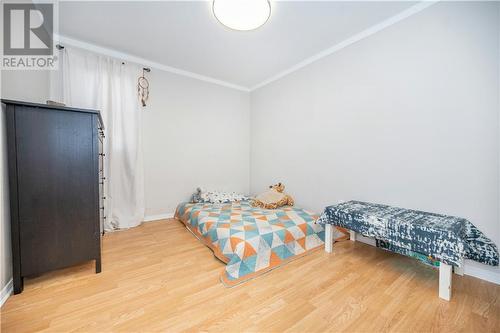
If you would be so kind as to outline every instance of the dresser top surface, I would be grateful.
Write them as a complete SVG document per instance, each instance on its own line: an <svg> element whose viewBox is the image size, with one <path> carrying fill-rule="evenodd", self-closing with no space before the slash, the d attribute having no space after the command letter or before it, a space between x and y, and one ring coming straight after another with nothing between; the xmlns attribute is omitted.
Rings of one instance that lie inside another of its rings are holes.
<svg viewBox="0 0 500 333"><path fill-rule="evenodd" d="M5 99L1 99L1 102L5 104L10 105L24 106L40 108L57 110L75 112L80 112L96 114L98 116L102 129L104 129L104 124L99 110L89 109L78 108L62 106L52 105L45 104L20 101Z"/></svg>

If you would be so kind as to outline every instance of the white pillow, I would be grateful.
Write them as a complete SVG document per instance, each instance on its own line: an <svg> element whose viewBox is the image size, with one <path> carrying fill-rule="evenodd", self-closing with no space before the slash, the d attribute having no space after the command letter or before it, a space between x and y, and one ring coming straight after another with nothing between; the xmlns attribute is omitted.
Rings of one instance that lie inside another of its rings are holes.
<svg viewBox="0 0 500 333"><path fill-rule="evenodd" d="M199 195L193 196L193 202L212 203L225 203L236 202L250 199L246 196L235 192L211 191L206 191L200 188L198 188L196 193L194 193Z"/></svg>

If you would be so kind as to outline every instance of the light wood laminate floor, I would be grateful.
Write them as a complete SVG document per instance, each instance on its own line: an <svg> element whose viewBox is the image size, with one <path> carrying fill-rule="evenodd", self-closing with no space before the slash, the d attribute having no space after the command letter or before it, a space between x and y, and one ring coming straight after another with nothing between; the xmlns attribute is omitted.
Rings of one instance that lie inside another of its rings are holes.
<svg viewBox="0 0 500 333"><path fill-rule="evenodd" d="M339 331L356 332L500 332L500 286L467 276L453 276L453 295L451 303L438 299L438 272L409 258L386 252L361 243L345 242L335 244L333 254L329 255L321 249L244 284L228 289L219 282L219 275L224 266L176 220L164 220L144 224L137 228L105 235L103 242L103 269L101 274L94 274L94 264L89 263L26 280L24 293L9 298L1 310L1 332L23 332L46 331L58 332L161 331L278 332L282 331L297 332Z"/></svg>

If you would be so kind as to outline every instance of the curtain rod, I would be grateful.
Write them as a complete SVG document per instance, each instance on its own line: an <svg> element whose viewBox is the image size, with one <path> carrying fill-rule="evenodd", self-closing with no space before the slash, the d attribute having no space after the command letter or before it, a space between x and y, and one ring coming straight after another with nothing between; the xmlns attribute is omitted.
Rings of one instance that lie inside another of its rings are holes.
<svg viewBox="0 0 500 333"><path fill-rule="evenodd" d="M63 50L65 47L65 46L60 44L56 44L56 48L59 50ZM149 67L143 67L143 70L149 73L150 71L151 73L151 68ZM122 61L122 64L124 64L126 63Z"/></svg>

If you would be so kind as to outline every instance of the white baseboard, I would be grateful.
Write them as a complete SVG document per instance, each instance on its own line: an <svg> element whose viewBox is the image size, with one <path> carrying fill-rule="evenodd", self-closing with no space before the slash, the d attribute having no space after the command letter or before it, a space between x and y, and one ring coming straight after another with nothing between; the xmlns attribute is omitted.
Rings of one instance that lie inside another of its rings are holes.
<svg viewBox="0 0 500 333"><path fill-rule="evenodd" d="M478 267L472 263L467 263L467 260L464 265L464 274L467 275L475 277L486 281L500 285L500 273L496 273L486 269L479 267Z"/></svg>
<svg viewBox="0 0 500 333"><path fill-rule="evenodd" d="M358 233L356 233L356 241L360 241L361 242L372 246L376 246L376 240L374 238L366 237Z"/></svg>
<svg viewBox="0 0 500 333"><path fill-rule="evenodd" d="M0 292L0 307L3 306L3 305L12 294L13 292L13 281L11 278L9 281Z"/></svg>
<svg viewBox="0 0 500 333"><path fill-rule="evenodd" d="M162 214L145 216L143 222L147 222L159 220L165 219L169 219L174 217L174 213L164 213L166 214Z"/></svg>
<svg viewBox="0 0 500 333"><path fill-rule="evenodd" d="M473 263L465 261L464 266L464 274L470 276L474 277L493 283L500 285L500 274L491 271L486 268L479 267ZM372 246L376 246L375 239L369 237L365 237L359 234L356 235L356 240Z"/></svg>

